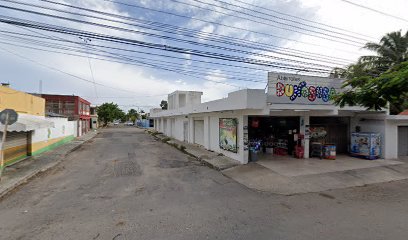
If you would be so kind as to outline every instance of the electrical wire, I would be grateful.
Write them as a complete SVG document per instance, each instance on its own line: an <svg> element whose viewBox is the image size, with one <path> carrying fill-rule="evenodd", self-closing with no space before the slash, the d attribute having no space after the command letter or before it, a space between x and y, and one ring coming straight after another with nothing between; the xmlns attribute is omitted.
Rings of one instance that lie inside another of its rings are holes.
<svg viewBox="0 0 408 240"><path fill-rule="evenodd" d="M81 23L92 25L100 27L129 32L143 35L153 37L181 42L190 43L188 44L203 46L212 48L222 50L256 56L265 58L269 58L279 60L293 62L295 63L308 65L321 67L331 69L335 66L329 66L321 64L308 62L273 56L265 54L261 54L234 48L225 47L217 45L207 44L189 40L175 38L167 36L149 33L135 30L118 27L113 26L109 25L101 24L80 20L53 15L41 13L33 11L11 7L0 5L2 7L14 10L26 12L40 15L48 17L58 18L59 19ZM290 66L292 66L288 64L276 63L275 64ZM77 14L75 13L69 12L72 14Z"/></svg>
<svg viewBox="0 0 408 240"><path fill-rule="evenodd" d="M303 70L303 67L300 68L292 65L279 63L280 62L272 62L264 60L242 57L231 55L198 50L194 49L176 47L168 45L158 44L141 41L119 37L116 37L108 35L100 34L93 32L75 30L68 28L56 27L52 25L48 24L38 24L31 21L11 20L15 18L1 16L0 22L2 22L13 25L17 25L22 26L44 30L52 32L56 32L61 33L78 36L84 36L110 42L126 44L128 45L144 47L154 49L158 49L173 52L189 54L204 57L209 57L222 60L229 61L240 62L250 64L266 66L279 68L291 70ZM329 72L329 68L324 69L320 68L308 67L307 70L311 72Z"/></svg>
<svg viewBox="0 0 408 240"><path fill-rule="evenodd" d="M89 80L70 73L64 71L45 64L39 62L30 58L24 56L8 49L6 49L2 47L0 47L0 51L1 50L15 56L25 60L36 64L43 67L69 76L86 82L94 84L93 83L93 82ZM109 88L110 89L126 92L133 93L138 93L136 92L124 89L114 87L99 83L96 83L97 85ZM140 97L150 97L148 96L137 96Z"/></svg>
<svg viewBox="0 0 408 240"><path fill-rule="evenodd" d="M298 26L277 21L270 18L262 17L253 14L235 10L222 6L211 3L198 0L192 0L198 2L202 4L224 9L229 11L262 20L275 23L275 24L268 23L246 17L238 16L224 12L195 5L190 3L186 3L181 1L175 0L171 0L171 1L190 6L206 10L215 12L223 15L237 18L257 23L288 31L295 32L303 34L314 37L332 41L353 46L360 46L358 44L365 44L362 42L344 37L347 34L340 34L343 36L338 36L329 34L329 32L333 33L333 31L327 31L326 33L314 30L308 29ZM280 25L274 25L277 24L286 25L292 28L281 27ZM357 37L352 37L360 40L368 41L365 39L361 39ZM309 33L308 32L319 34L324 36L321 36ZM340 41L336 39L344 40L345 41Z"/></svg>
<svg viewBox="0 0 408 240"><path fill-rule="evenodd" d="M217 22L202 19L195 17L187 16L170 12L165 11L146 7L128 3L122 2L115 0L102 0L109 2L114 3L132 8L136 8L165 14L182 18L189 19L196 21L213 24L219 26L227 27L228 28L247 32L255 34L257 34L269 37L276 38L307 45L323 48L331 50L336 50L341 52L345 52L353 54L356 54L356 52L350 51L343 49L333 48L335 47L319 44L311 43L289 38L276 35L252 30L240 27L233 26Z"/></svg>
<svg viewBox="0 0 408 240"><path fill-rule="evenodd" d="M339 0L341 1L358 7L361 8L374 12L378 13L382 15L396 19L408 23L408 19L403 18L398 16L393 15L395 14L390 14L376 9L359 4L346 0Z"/></svg>
<svg viewBox="0 0 408 240"><path fill-rule="evenodd" d="M233 0L236 2L259 9L265 11L270 12L288 17L301 20L302 21L311 23L316 24L330 28L342 31L361 36L366 37L373 39L376 39L376 37L371 36L357 32L351 31L344 28L339 27L319 22L300 17L293 15L274 10L270 8L263 7L253 4L240 0ZM302 22L296 21L294 21L290 19L285 18L286 21L290 21L296 23L300 23ZM216 1L218 0L213 0ZM230 4L232 3L227 3Z"/></svg>
<svg viewBox="0 0 408 240"><path fill-rule="evenodd" d="M268 51L280 54L314 60L330 63L345 63L349 64L354 61L326 55L312 53L294 49L278 47L270 44L261 44L258 42L247 40L211 33L179 27L172 25L149 21L142 20L130 17L90 9L47 0L41 0L44 2L50 3L75 9L99 14L102 15L126 20L139 23L140 24L134 26L156 31L160 31L173 34L175 33L190 37L199 37L205 40L213 41L223 43L265 51ZM2 0L9 2L15 2L17 1ZM305 58L305 56L309 56L314 58ZM295 55L293 54L301 54L304 56ZM335 62L329 59L334 59L337 61ZM105 20L111 21L111 19L107 19Z"/></svg>

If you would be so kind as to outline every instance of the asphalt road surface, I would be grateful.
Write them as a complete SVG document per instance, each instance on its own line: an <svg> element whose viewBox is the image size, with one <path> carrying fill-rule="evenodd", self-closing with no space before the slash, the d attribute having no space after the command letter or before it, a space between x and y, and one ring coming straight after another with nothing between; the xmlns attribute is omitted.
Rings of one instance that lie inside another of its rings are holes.
<svg viewBox="0 0 408 240"><path fill-rule="evenodd" d="M174 148L155 140L138 129L130 128L112 128L103 130L93 139L74 152L57 168L36 178L7 197L0 202L0 239L114 239L118 240L125 239L187 239L297 239L301 240L310 239L394 239L408 239L408 181L403 181L339 190L290 196L283 196L257 192L249 189L224 176L219 172L202 165Z"/></svg>

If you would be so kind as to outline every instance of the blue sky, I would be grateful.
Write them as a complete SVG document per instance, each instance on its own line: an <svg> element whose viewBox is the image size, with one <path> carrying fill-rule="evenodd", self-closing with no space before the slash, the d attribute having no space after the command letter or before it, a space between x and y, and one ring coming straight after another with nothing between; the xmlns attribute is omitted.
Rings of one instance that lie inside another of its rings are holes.
<svg viewBox="0 0 408 240"><path fill-rule="evenodd" d="M142 62L151 66L168 62L173 68L188 74L193 71L194 77L160 69L96 60L94 54L97 47L86 47L78 37L51 33L39 30L32 31L0 23L1 30L42 36L41 34L74 42L64 43L82 50L82 57L71 56L35 50L18 46L39 47L35 42L23 42L4 33L0 33L0 62L1 82L10 82L13 88L29 92L38 92L41 80L43 93L75 94L84 97L95 104L114 101L126 109L137 107L147 109L158 105L165 95L174 90L192 90L204 92L203 99L207 101L223 97L229 92L242 88L264 88L266 84L266 71L277 71L281 69L210 59L182 53L174 53L127 45L111 43L92 38L89 44L123 48L134 51L142 51L147 54L109 50L114 56L133 60L137 64ZM320 1L314 0L256 1L244 0L262 8L258 8L235 1L226 0L230 5L213 6L221 3L214 0L177 0L133 1L117 0L123 3L130 3L144 8L137 8L101 0L77 1L73 0L57 1L57 2L157 23L167 24L212 34L219 34L230 41L234 38L249 40L255 43L261 43L303 51L346 59L351 61L368 52L360 50L361 44L348 45L325 39L325 36L315 37L308 31L298 32L282 29L287 26L229 11L225 7L257 15L253 10L260 11L300 22L281 21L292 25L291 29L305 28L305 24L313 23L279 14L287 14L353 31L368 36L363 38L375 41L388 32L402 29L406 31L406 22L393 19L351 5L338 0ZM50 18L0 8L0 15L35 21L152 43L182 48L205 51L271 61L270 56L274 57L274 63L295 65L298 63L279 61L276 57L295 58L286 56L289 52L279 54L266 51L211 42L197 36L187 37L180 34L149 30L139 26L101 20L63 13L57 15L144 32L191 41L202 44L216 45L245 51L250 53L234 53L228 50L223 50L148 36ZM366 4L371 7L403 17L403 10L408 8L405 0L395 0L391 6L382 1L355 0L360 4ZM82 12L68 7L37 1L18 0L24 3L29 3L56 8L65 11ZM2 5L24 8L55 15L55 11L1 2ZM337 66L345 66L342 62L330 64L313 59L314 64ZM154 9L185 16L184 18L149 10ZM239 66L234 67L204 63L198 61L206 61ZM92 78L88 60L86 56L88 51L94 80ZM231 4L243 6L248 9L241 9ZM154 54L168 55L170 57L161 57ZM195 20L200 19L214 23ZM274 13L267 9L279 12Z"/></svg>

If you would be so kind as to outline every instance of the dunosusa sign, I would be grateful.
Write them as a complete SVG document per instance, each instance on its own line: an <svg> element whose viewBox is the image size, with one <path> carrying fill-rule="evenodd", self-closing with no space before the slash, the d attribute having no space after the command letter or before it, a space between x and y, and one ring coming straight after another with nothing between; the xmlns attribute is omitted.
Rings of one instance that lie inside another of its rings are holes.
<svg viewBox="0 0 408 240"><path fill-rule="evenodd" d="M342 86L344 79L310 76L294 74L268 72L268 102L271 103L296 104L332 104L333 97L342 90L341 86Z"/></svg>

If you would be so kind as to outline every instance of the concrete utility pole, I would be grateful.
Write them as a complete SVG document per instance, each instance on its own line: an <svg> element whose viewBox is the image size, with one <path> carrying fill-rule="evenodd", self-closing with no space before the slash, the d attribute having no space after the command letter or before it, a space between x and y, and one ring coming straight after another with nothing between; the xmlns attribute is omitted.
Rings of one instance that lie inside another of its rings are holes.
<svg viewBox="0 0 408 240"><path fill-rule="evenodd" d="M88 43L92 41L90 38L86 37L79 37L84 43L85 45L85 49L87 53L87 55L88 63L92 79L94 87L95 95L97 101L98 99L98 97L96 83L94 76L94 75L91 62L89 56L89 52Z"/></svg>
<svg viewBox="0 0 408 240"><path fill-rule="evenodd" d="M42 94L42 80L39 80L39 93Z"/></svg>

